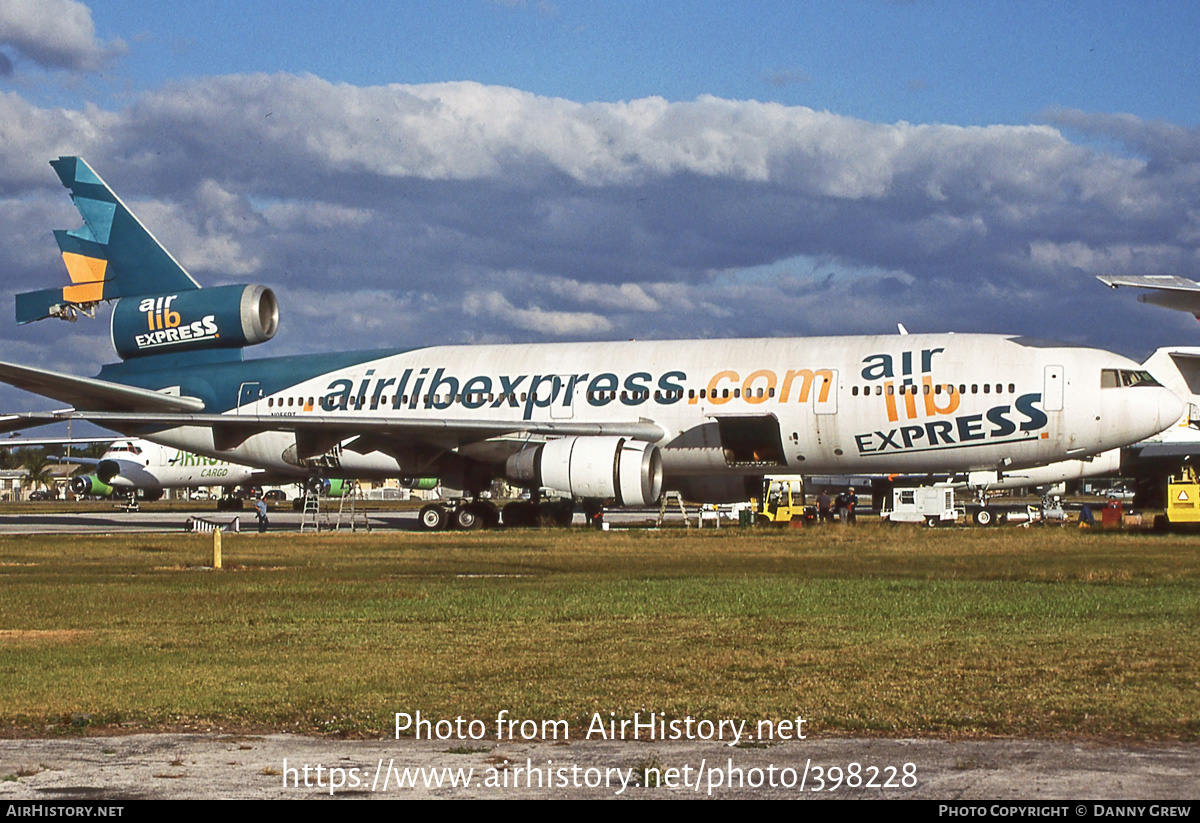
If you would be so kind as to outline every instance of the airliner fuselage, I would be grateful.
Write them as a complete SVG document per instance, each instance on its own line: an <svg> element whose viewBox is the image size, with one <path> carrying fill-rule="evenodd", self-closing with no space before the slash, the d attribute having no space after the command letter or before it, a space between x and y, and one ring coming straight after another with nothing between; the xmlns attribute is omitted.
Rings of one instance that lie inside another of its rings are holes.
<svg viewBox="0 0 1200 823"><path fill-rule="evenodd" d="M331 471L364 477L428 473L440 453L451 451L474 464L500 466L514 453L548 438L519 431L479 438L419 429L419 437L401 436L400 425L542 423L561 427L565 437L586 434L588 425L647 424L647 440L660 448L668 488L682 478L788 473L913 473L1018 468L1093 454L1146 437L1174 423L1181 403L1128 359L1106 352L1015 337L947 334L779 339L711 340L437 347L405 352L249 360L209 366L193 380L187 373L138 370L136 384L204 399L206 408L229 415L302 423L306 417L344 420L348 426L378 422L381 431L339 438L316 455L287 430L256 432L231 449L219 449L210 428L182 427L147 435L172 446L269 469ZM1143 375L1137 380L1105 380L1105 372Z"/></svg>

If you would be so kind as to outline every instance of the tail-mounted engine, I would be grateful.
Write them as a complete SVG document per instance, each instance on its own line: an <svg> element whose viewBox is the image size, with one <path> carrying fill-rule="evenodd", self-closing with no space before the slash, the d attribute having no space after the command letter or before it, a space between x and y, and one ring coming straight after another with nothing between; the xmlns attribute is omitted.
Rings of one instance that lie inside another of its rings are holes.
<svg viewBox="0 0 1200 823"><path fill-rule="evenodd" d="M506 469L507 478L518 485L549 488L581 498L611 500L622 506L646 506L656 504L661 495L663 478L662 460L659 448L651 444L617 437L573 437L550 441L515 454L508 459Z"/></svg>
<svg viewBox="0 0 1200 823"><path fill-rule="evenodd" d="M279 328L278 304L272 289L259 285L236 285L163 294L122 298L115 304L112 315L112 338L114 346L121 358L126 360L150 355L203 349L240 348L270 340Z"/></svg>

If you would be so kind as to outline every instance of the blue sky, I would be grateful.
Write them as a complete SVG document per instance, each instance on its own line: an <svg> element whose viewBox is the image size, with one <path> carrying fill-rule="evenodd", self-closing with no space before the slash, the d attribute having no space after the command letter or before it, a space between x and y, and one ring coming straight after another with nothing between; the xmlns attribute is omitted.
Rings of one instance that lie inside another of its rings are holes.
<svg viewBox="0 0 1200 823"><path fill-rule="evenodd" d="M535 340L891 333L900 321L913 331L1013 332L1097 345L1142 358L1158 346L1196 342L1195 319L1139 304L1094 282L1095 273L1171 273L1200 278L1199 4L1176 2L586 2L133 3L116 0L0 0L0 314L12 317L12 292L66 282L49 230L79 224L46 161L59 154L82 154L203 284L259 282L278 290L284 315L279 337L250 356L344 348ZM90 373L111 358L104 321L17 327L0 322L4 359Z"/></svg>
<svg viewBox="0 0 1200 823"><path fill-rule="evenodd" d="M1200 6L1187 2L865 2L675 2L489 3L472 0L457 2L294 2L287 4L228 1L149 4L102 0L89 4L101 39L125 39L130 52L104 72L112 88L104 96L152 89L171 79L219 74L263 72L312 73L332 81L363 85L470 80L583 102L625 100L656 95L678 102L705 94L734 99L771 100L881 122L935 122L965 125L1033 122L1044 108L1060 106L1196 125L1200 62L1196 61Z"/></svg>

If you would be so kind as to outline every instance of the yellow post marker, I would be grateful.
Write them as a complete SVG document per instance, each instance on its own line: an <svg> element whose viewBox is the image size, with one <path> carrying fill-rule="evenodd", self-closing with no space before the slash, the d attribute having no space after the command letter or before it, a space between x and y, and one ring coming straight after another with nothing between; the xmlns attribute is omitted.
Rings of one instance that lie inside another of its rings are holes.
<svg viewBox="0 0 1200 823"><path fill-rule="evenodd" d="M221 528L216 528L213 532L213 568L218 570L222 568Z"/></svg>

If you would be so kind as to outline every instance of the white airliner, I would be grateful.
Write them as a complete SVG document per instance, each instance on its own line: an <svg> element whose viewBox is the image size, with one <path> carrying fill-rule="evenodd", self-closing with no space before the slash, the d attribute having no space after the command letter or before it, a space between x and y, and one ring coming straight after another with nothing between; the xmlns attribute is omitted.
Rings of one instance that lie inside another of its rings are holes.
<svg viewBox="0 0 1200 823"><path fill-rule="evenodd" d="M55 234L74 285L17 296L18 321L92 313L100 301L114 300L111 337L123 362L106 366L95 379L0 363L0 380L74 405L72 411L11 415L0 427L7 430L75 417L181 449L268 470L355 477L434 476L474 498L497 476L535 491L545 487L577 500L649 506L669 487L700 503L745 499L764 474L854 474L1009 471L1098 454L1159 432L1179 419L1182 403L1135 362L1108 352L1014 336L961 334L432 347L410 351L365 352L244 360L242 348L271 339L278 326L278 308L272 290L254 285L201 289L81 159L69 157L51 161L85 220L83 228ZM483 502L461 507L468 519L487 519Z"/></svg>
<svg viewBox="0 0 1200 823"><path fill-rule="evenodd" d="M265 472L217 458L200 455L141 439L115 440L99 459L68 457L65 461L95 466L94 473L72 477L69 488L78 495L139 494L145 499L157 500L166 489L217 486L227 488L264 482Z"/></svg>

